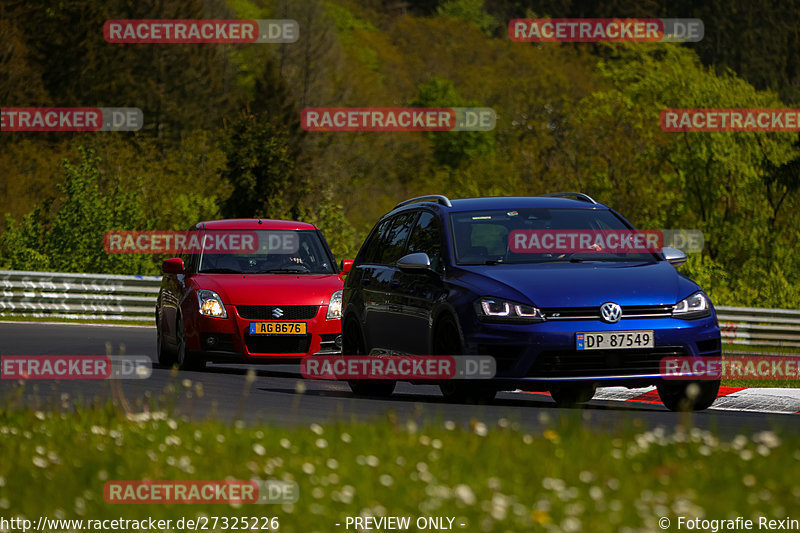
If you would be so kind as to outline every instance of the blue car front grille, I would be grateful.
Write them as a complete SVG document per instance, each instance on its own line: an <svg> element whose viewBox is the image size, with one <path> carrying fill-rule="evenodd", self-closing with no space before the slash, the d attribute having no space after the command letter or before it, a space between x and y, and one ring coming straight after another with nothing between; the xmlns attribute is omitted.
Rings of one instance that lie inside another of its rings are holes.
<svg viewBox="0 0 800 533"><path fill-rule="evenodd" d="M600 307L575 307L543 308L541 309L547 320L592 320L601 318ZM642 318L663 318L670 317L673 309L673 305L652 305L650 306L622 306L622 315L621 319Z"/></svg>
<svg viewBox="0 0 800 533"><path fill-rule="evenodd" d="M544 351L539 354L527 373L527 377L569 377L650 375L659 373L661 359L668 357L682 357L687 356L687 351L682 347L674 346L651 349L600 350L578 351Z"/></svg>

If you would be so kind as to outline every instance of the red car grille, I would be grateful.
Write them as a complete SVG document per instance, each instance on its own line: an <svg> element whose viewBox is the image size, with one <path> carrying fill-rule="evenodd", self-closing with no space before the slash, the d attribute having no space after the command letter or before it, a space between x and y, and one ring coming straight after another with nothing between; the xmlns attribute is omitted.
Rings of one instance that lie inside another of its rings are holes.
<svg viewBox="0 0 800 533"><path fill-rule="evenodd" d="M306 320L314 318L318 312L319 306L311 305L237 305L236 308L238 315L245 319L256 320ZM272 312L279 308L282 312L277 316Z"/></svg>

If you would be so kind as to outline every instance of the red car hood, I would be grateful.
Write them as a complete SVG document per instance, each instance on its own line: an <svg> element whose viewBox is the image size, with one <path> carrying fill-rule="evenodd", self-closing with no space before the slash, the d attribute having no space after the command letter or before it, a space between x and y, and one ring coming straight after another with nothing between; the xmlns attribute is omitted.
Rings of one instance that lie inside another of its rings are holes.
<svg viewBox="0 0 800 533"><path fill-rule="evenodd" d="M338 275L254 274L246 275L224 274L198 274L194 280L198 289L209 289L218 293L226 304L239 305L327 305L333 292L343 289L343 279Z"/></svg>

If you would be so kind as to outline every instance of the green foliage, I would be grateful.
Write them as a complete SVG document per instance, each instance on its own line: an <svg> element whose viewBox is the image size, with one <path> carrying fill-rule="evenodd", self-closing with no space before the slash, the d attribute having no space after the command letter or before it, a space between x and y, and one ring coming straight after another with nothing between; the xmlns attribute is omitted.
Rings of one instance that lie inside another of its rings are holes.
<svg viewBox="0 0 800 533"><path fill-rule="evenodd" d="M355 30L378 31L377 27L367 20L358 17L351 11L343 7L332 2L327 2L325 8L335 22L337 29L340 33L345 32L351 32Z"/></svg>
<svg viewBox="0 0 800 533"><path fill-rule="evenodd" d="M780 102L772 92L759 91L731 73L719 75L703 67L691 50L678 46L621 45L604 47L603 59L598 62L598 71L610 87L578 101L563 126L572 139L564 163L581 170L574 178L575 188L591 193L617 209L641 228L695 228L704 232L707 257L690 262L689 270L716 300L737 304L782 307L796 301L789 287L797 287L796 271L781 272L771 263L772 249L788 245L791 226L773 223L787 207L773 202L769 190L789 192L794 182L792 160L799 155L792 135L768 133L666 133L659 131L659 112L668 108L749 108L780 107Z"/></svg>
<svg viewBox="0 0 800 533"><path fill-rule="evenodd" d="M321 231L338 261L347 258L353 259L361 244L356 232L345 216L342 206L336 202L333 188L328 186L317 195L310 196L313 200L313 207L305 207L306 215L301 217L305 221L315 224Z"/></svg>
<svg viewBox="0 0 800 533"><path fill-rule="evenodd" d="M40 217L40 210L38 207L34 212L17 222L8 216L6 222L7 229L0 236L0 270L53 271L49 256L41 252L42 228L38 227L35 221Z"/></svg>
<svg viewBox="0 0 800 533"><path fill-rule="evenodd" d="M328 2L325 7L327 12L335 23L339 39L343 47L351 53L361 63L372 69L378 69L380 59L376 50L365 45L363 37L366 33L377 33L379 29L367 20L357 17L349 10L334 3Z"/></svg>
<svg viewBox="0 0 800 533"><path fill-rule="evenodd" d="M227 166L223 174L233 187L233 191L223 206L223 214L229 218L245 217L258 217L279 219L296 218L300 212L302 199L307 190L304 180L298 178L294 172L297 154L296 149L291 146L287 129L249 113L243 113L238 119L227 127L224 147L227 157Z"/></svg>
<svg viewBox="0 0 800 533"><path fill-rule="evenodd" d="M486 34L491 35L501 25L495 18L484 10L484 0L446 0L436 9L439 15L458 19L470 22L474 24Z"/></svg>
<svg viewBox="0 0 800 533"><path fill-rule="evenodd" d="M494 150L494 137L492 132L451 132L426 132L425 134L431 141L433 145L433 154L438 164L453 168L457 168L470 159L492 154ZM450 80L437 77L429 82L419 86L417 95L410 105L418 107L478 107L477 103L467 101L460 96Z"/></svg>
<svg viewBox="0 0 800 533"><path fill-rule="evenodd" d="M0 238L0 262L6 268L17 270L51 270L65 272L148 274L155 272L155 262L150 256L106 254L103 249L103 239L107 230L152 229L144 214L141 198L132 192L123 192L117 184L102 191L99 185L99 158L91 151L80 147L78 160L75 164L67 160L63 161L64 182L56 187L60 194L49 198L18 224L9 221L9 227Z"/></svg>
<svg viewBox="0 0 800 533"><path fill-rule="evenodd" d="M144 110L146 127L139 133L43 134L4 134L0 152L0 215L11 214L8 230L0 236L2 265L56 269L65 261L56 249L44 247L64 200L89 205L110 194L138 205L124 229L183 229L200 220L234 215L308 219L320 224L338 256L351 256L375 220L399 200L420 194L444 193L450 196L527 195L558 190L581 190L616 208L640 228L699 229L705 233L706 251L691 258L683 270L702 284L717 303L800 308L800 255L793 252L800 244L800 146L794 133L678 134L661 132L658 113L665 108L720 107L790 107L797 97L794 32L798 0L762 13L742 0L723 10L718 0L704 7L687 0L669 4L664 0L583 3L581 17L662 17L677 9L707 22L704 42L685 45L648 44L576 45L514 43L498 23L533 12L523 0L455 0L414 2L404 15L376 0L166 0L157 4L116 1L69 0L42 10L20 1L5 7L0 23L0 101L21 105L137 106ZM299 42L274 46L108 45L97 30L109 18L291 18L301 23ZM493 132L361 133L306 133L299 127L299 112L309 106L384 107L405 105L445 107L490 107L497 112L497 128ZM83 252L85 268L115 270L99 248L90 248L74 235L64 240ZM88 235L109 220L70 207L62 216ZM554 17L575 16L573 1L547 0L536 4L535 12ZM93 150L98 159L87 168L61 169L62 158L81 161L78 145ZM76 173L97 185L97 199L84 183L85 197L67 188Z"/></svg>
<svg viewBox="0 0 800 533"><path fill-rule="evenodd" d="M236 82L237 72L231 66L228 55L230 48L225 46L171 45L136 45L110 44L104 41L102 27L108 19L220 19L235 18L224 0L170 0L147 2L70 0L48 3L48 8L29 2L3 3L2 18L10 20L23 40L19 47L20 55L27 55L34 62L35 74L13 64L15 80L31 80L29 95L33 97L40 84L45 96L11 101L15 105L24 105L26 100L33 100L39 105L72 106L131 106L141 108L145 117L144 131L153 136L177 139L187 125L193 128L217 126L225 115L235 109L234 103L239 94ZM52 39L43 39L41 35L52 35Z"/></svg>
<svg viewBox="0 0 800 533"><path fill-rule="evenodd" d="M116 135L88 137L79 138L79 142L91 147L100 158L99 165L101 187L118 185L123 191L131 192L141 197L146 216L154 228L161 230L183 230L201 220L220 218L220 204L230 193L231 187L221 175L226 163L226 157L220 146L221 141L214 133L206 130L196 130L186 133L178 144L141 135L129 138Z"/></svg>

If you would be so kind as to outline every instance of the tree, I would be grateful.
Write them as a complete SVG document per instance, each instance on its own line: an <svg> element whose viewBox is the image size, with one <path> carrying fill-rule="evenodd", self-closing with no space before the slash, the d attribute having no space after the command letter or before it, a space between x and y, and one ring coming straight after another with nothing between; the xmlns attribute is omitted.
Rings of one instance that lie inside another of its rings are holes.
<svg viewBox="0 0 800 533"><path fill-rule="evenodd" d="M145 230L152 229L143 212L141 197L133 193L122 191L117 185L102 191L99 185L99 160L92 151L80 147L78 163L63 160L64 182L56 187L59 194L50 197L23 218L21 223L8 222L8 228L0 237L0 263L6 268L22 270L51 270L65 272L111 273L128 274L151 274L157 271L156 260L151 256L109 254L104 251L103 244L106 232L114 230Z"/></svg>
<svg viewBox="0 0 800 533"><path fill-rule="evenodd" d="M426 132L426 136L433 142L433 154L438 164L453 168L457 168L473 157L488 156L494 152L494 138L492 132L451 132ZM410 102L413 107L477 107L478 103L466 101L458 94L451 81L437 77L429 82L419 86L417 96Z"/></svg>
<svg viewBox="0 0 800 533"><path fill-rule="evenodd" d="M481 29L485 34L490 36L502 25L491 15L484 10L484 0L445 0L436 10L440 16L450 17L471 22Z"/></svg>
<svg viewBox="0 0 800 533"><path fill-rule="evenodd" d="M637 44L608 46L609 52L597 67L611 87L578 102L566 127L572 139L565 148L566 160L580 169L582 182L637 223L656 228L696 228L704 232L708 261L692 260L686 272L705 276L713 296L717 288L737 299L726 304L742 303L743 294L748 305L765 305L751 290L740 290L758 277L764 299L779 307L787 286L799 285L795 260L780 253L773 256L770 247L782 249L796 240L796 229L782 213L797 199L791 192L793 161L799 157L793 134L767 133L661 133L658 119L661 110L671 108L754 108L783 107L776 94L758 90L731 72L720 75L702 66L696 55L685 47ZM779 273L771 258L780 257L791 266ZM727 279L712 275L719 266L727 272Z"/></svg>
<svg viewBox="0 0 800 533"><path fill-rule="evenodd" d="M297 218L301 212L300 207L307 188L307 183L296 176L295 167L297 149L291 145L287 128L255 115L245 110L239 118L226 128L224 149L227 156L227 166L223 174L233 187L232 193L223 206L223 214L227 217Z"/></svg>

